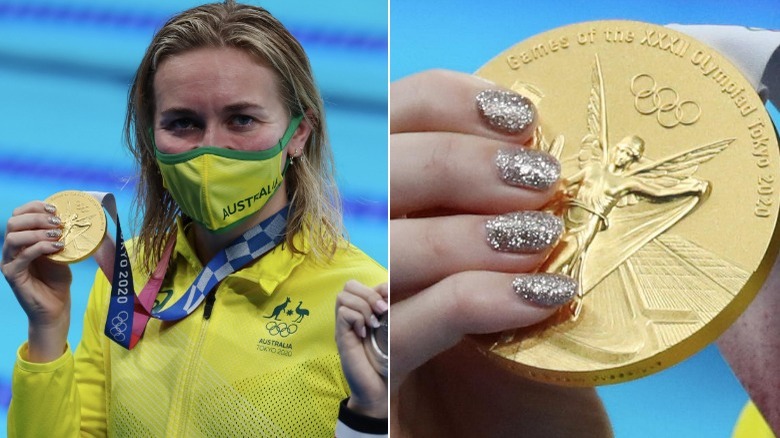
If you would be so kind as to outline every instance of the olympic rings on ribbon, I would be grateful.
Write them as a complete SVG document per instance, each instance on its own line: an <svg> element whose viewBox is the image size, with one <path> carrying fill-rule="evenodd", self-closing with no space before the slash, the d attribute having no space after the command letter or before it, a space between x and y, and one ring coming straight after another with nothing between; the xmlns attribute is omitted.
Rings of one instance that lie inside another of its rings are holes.
<svg viewBox="0 0 780 438"><path fill-rule="evenodd" d="M269 332L270 335L275 336L279 335L284 338L297 332L297 324L278 323L274 321L270 321L270 322L266 324L266 328Z"/></svg>
<svg viewBox="0 0 780 438"><path fill-rule="evenodd" d="M673 89L666 86L660 88L654 78L648 74L638 74L631 79L631 92L635 96L634 103L635 108L640 114L651 115L655 113L658 123L665 128L673 128L679 125L690 125L696 122L701 115L701 109L698 104L690 100L681 101L677 92Z"/></svg>
<svg viewBox="0 0 780 438"><path fill-rule="evenodd" d="M121 311L115 316L111 320L111 326L109 330L110 333L114 339L120 342L124 341L126 338L125 334L128 328L126 323L129 317L129 313L125 311Z"/></svg>

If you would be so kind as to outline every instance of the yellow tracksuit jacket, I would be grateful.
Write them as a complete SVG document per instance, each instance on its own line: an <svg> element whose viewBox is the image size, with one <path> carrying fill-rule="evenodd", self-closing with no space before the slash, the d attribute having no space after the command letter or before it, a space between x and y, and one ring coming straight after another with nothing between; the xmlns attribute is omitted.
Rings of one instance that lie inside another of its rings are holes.
<svg viewBox="0 0 780 438"><path fill-rule="evenodd" d="M9 437L61 437L86 436L139 437L334 437L339 402L350 394L341 369L335 341L335 297L347 280L355 279L372 287L388 279L385 269L353 246L340 250L330 262L317 262L311 257L291 253L283 243L253 264L227 277L213 292L214 303L205 302L189 316L177 322L150 321L142 339L131 352L112 342L103 334L111 288L102 271L97 274L85 314L82 340L73 356L69 350L54 362L41 364L26 362L26 343L19 350L13 378L13 394L8 416ZM178 300L203 267L181 231L157 302L164 307ZM147 281L134 271L135 284L139 290Z"/></svg>

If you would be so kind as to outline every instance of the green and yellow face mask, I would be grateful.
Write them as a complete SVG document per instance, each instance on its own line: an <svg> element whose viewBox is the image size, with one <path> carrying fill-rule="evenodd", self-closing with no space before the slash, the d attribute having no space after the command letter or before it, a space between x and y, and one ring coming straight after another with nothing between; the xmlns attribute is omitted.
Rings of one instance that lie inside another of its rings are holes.
<svg viewBox="0 0 780 438"><path fill-rule="evenodd" d="M238 151L212 146L199 147L186 152L174 154L163 154L155 147L156 158L163 178L164 186L171 194L183 213L210 230L216 232L225 231L238 224L260 210L283 183L283 178L289 164L289 158L282 169L282 152L302 120L302 115L292 118L289 126L277 145L269 149L255 152Z"/></svg>

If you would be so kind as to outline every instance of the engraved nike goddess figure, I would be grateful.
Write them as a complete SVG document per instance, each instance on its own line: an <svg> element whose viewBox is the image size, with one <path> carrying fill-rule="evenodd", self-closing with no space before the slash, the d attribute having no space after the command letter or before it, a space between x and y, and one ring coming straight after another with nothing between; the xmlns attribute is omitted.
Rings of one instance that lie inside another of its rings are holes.
<svg viewBox="0 0 780 438"><path fill-rule="evenodd" d="M610 227L610 216L616 208L637 204L641 196L654 202L664 202L675 197L694 197L694 201L680 211L674 214L674 218L663 225L667 228L686 216L694 207L706 198L710 183L692 177L699 165L711 159L731 144L735 139L725 139L684 151L657 161L644 160L645 144L643 139L635 135L628 135L613 146L609 146L604 82L598 55L593 67L592 84L588 106L588 134L583 138L578 157L579 171L567 178L565 191L570 200L564 217L567 232L543 269L548 272L559 272L577 279L581 285L578 298L572 302L571 309L574 319L579 316L582 307L582 298L596 283L586 284L583 276L585 261L596 236ZM539 134L536 141L541 148L557 156L562 149L563 137L559 136L549 146ZM623 252L630 256L647 242L639 240L628 248L623 247Z"/></svg>

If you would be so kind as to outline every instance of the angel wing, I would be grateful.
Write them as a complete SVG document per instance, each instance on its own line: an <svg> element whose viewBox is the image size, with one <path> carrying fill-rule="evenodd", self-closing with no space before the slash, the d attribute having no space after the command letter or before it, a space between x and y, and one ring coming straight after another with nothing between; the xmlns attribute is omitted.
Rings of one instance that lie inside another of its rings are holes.
<svg viewBox="0 0 780 438"><path fill-rule="evenodd" d="M584 168L589 162L596 162L600 163L605 167L608 165L607 148L608 142L606 120L606 104L604 83L598 55L596 55L591 78L592 85L587 110L587 123L589 133L583 137L578 157L579 164L580 168Z"/></svg>
<svg viewBox="0 0 780 438"><path fill-rule="evenodd" d="M541 124L536 128L536 130L534 134L533 143L536 148L553 156L557 159L560 160L564 145L564 135L557 135L550 144L549 144L544 136Z"/></svg>
<svg viewBox="0 0 780 438"><path fill-rule="evenodd" d="M648 178L652 179L654 183L666 187L673 187L681 181L692 176L698 170L698 165L710 160L736 140L733 138L722 140L685 151L667 158L638 167L626 173L626 177L635 176L641 178Z"/></svg>

